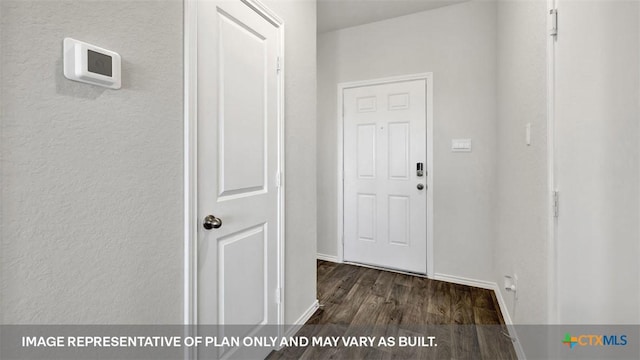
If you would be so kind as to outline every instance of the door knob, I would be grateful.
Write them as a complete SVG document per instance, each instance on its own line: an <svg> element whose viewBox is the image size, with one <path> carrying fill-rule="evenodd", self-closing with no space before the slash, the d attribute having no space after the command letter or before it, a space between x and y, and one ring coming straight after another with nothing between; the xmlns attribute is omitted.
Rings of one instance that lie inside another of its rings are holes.
<svg viewBox="0 0 640 360"><path fill-rule="evenodd" d="M424 185L420 183L418 185L417 183L417 188L418 190L422 190L424 189Z"/></svg>
<svg viewBox="0 0 640 360"><path fill-rule="evenodd" d="M213 215L208 215L204 218L203 223L203 227L207 230L216 229L221 227L222 225L222 219L218 218Z"/></svg>

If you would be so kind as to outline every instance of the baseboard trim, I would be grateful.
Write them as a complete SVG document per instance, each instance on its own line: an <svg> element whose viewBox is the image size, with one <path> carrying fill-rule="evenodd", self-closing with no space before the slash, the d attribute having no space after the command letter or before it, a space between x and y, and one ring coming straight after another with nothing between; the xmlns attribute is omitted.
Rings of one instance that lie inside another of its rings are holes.
<svg viewBox="0 0 640 360"><path fill-rule="evenodd" d="M495 294L502 314L506 325L513 325L513 322L508 311L504 297L502 296L502 292L501 292L498 287L496 283L493 289Z"/></svg>
<svg viewBox="0 0 640 360"><path fill-rule="evenodd" d="M508 330L509 334L513 340L514 349L519 360L526 360L526 356L523 349L521 342L519 340L518 336L507 308L505 300L497 284L498 283L494 283L494 288L492 289L494 292L504 320Z"/></svg>
<svg viewBox="0 0 640 360"><path fill-rule="evenodd" d="M436 280L449 282L457 284L476 287L491 290L495 293L496 298L505 323L512 340L518 359L522 360L526 360L526 356L518 337L504 299L497 283L483 280L480 280L457 276L439 273L436 273L433 279Z"/></svg>
<svg viewBox="0 0 640 360"><path fill-rule="evenodd" d="M495 283L488 281L474 279L452 275L445 274L441 273L435 273L433 280L444 281L453 283L458 284L470 286L477 287L490 290L495 290L497 286Z"/></svg>
<svg viewBox="0 0 640 360"><path fill-rule="evenodd" d="M317 253L317 259L320 260L332 262L337 263L342 263L337 256L324 254L320 253Z"/></svg>
<svg viewBox="0 0 640 360"><path fill-rule="evenodd" d="M287 330L284 335L284 337L291 337L295 335L300 329L311 317L316 312L319 307L319 301L315 300L311 305Z"/></svg>

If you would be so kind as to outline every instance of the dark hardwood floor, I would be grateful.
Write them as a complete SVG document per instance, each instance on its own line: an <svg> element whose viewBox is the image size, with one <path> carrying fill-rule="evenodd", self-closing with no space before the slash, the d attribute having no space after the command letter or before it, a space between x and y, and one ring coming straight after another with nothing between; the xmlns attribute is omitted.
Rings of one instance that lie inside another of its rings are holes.
<svg viewBox="0 0 640 360"><path fill-rule="evenodd" d="M497 301L492 291L414 276L351 265L318 261L318 298L321 306L306 324L298 331L297 336L312 337L347 336L361 336L421 338L434 335L437 346L395 346L391 347L377 346L326 346L289 347L270 354L269 359L517 359L510 339L503 334L507 332Z"/></svg>

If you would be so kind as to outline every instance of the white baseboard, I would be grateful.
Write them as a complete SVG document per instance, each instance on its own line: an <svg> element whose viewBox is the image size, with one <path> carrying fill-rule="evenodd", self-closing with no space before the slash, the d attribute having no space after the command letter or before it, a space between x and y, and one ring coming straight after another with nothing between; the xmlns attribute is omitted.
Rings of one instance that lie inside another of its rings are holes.
<svg viewBox="0 0 640 360"><path fill-rule="evenodd" d="M485 289L493 290L497 287L496 283L488 281L474 279L452 275L445 274L439 273L435 273L434 280L444 281L453 283L458 284L470 286L477 287Z"/></svg>
<svg viewBox="0 0 640 360"><path fill-rule="evenodd" d="M313 315L319 307L319 301L315 300L311 306L300 316L284 334L285 337L291 337L295 335L299 330Z"/></svg>
<svg viewBox="0 0 640 360"><path fill-rule="evenodd" d="M449 282L464 285L477 287L492 290L495 294L501 312L511 338L515 340L513 343L518 359L522 360L526 360L525 354L514 327L513 328L513 323L504 299L497 283L488 281L474 279L452 275L436 273L433 279L436 280Z"/></svg>
<svg viewBox="0 0 640 360"><path fill-rule="evenodd" d="M495 286L492 290L493 290L495 294L502 314L506 325L513 325L513 322L507 308L506 302L502 294L497 285L496 283Z"/></svg>
<svg viewBox="0 0 640 360"><path fill-rule="evenodd" d="M513 343L518 359L522 360L526 360L526 356L523 349L521 342L520 342L516 331L513 325L513 322L508 311L505 300L496 282L494 288L492 289L495 294L502 314L510 336L515 340Z"/></svg>
<svg viewBox="0 0 640 360"><path fill-rule="evenodd" d="M341 263L341 262L337 256L324 254L320 253L317 253L317 259L336 263Z"/></svg>

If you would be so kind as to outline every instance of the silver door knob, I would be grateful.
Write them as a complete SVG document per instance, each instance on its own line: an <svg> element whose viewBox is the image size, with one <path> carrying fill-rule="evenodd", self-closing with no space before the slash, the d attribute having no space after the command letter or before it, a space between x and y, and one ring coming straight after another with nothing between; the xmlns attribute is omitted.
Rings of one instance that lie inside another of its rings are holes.
<svg viewBox="0 0 640 360"><path fill-rule="evenodd" d="M420 183L418 185L417 183L417 188L418 190L422 190L424 189L424 185Z"/></svg>
<svg viewBox="0 0 640 360"><path fill-rule="evenodd" d="M203 223L203 227L207 230L216 229L221 227L222 225L222 219L218 218L213 215L208 215L204 218Z"/></svg>

